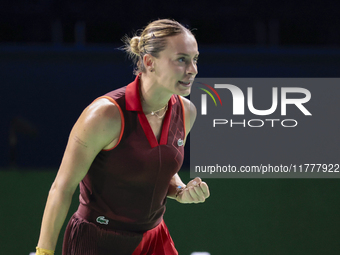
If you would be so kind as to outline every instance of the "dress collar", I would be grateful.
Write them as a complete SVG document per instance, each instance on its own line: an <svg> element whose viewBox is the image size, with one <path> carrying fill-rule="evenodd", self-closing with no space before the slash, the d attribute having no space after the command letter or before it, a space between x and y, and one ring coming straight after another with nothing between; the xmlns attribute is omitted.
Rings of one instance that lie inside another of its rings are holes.
<svg viewBox="0 0 340 255"><path fill-rule="evenodd" d="M140 79L141 73L136 76L135 80L128 85L127 85L125 94L126 102L126 109L130 111L139 111L139 112L143 111L140 99L139 90ZM176 103L176 97L173 95L172 95L169 101L169 109L171 104L172 105Z"/></svg>

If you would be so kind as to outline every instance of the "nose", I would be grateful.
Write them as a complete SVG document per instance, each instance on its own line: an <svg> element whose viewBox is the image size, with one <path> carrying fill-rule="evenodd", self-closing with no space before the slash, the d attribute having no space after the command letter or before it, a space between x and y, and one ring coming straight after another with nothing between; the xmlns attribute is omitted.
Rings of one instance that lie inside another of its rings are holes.
<svg viewBox="0 0 340 255"><path fill-rule="evenodd" d="M191 62L187 69L187 73L188 75L192 75L196 76L198 74L198 70L196 62L194 60L192 61Z"/></svg>

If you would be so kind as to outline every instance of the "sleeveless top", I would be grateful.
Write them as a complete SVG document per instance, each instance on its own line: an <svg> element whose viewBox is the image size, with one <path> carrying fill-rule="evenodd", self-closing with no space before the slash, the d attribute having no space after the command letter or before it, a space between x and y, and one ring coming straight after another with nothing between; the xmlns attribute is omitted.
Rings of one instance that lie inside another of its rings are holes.
<svg viewBox="0 0 340 255"><path fill-rule="evenodd" d="M108 93L101 98L106 98L115 103L120 111L122 123L121 132L118 143L113 149L103 150L97 155L88 172L80 184L80 205L77 212L80 216L97 225L108 229L138 232L144 232L155 227L162 221L166 203L166 198L170 181L179 170L183 162L184 150L183 142L185 137L184 109L182 99L174 94L168 102L168 110L164 118L159 143L157 140L142 109L139 93L139 75L133 82L126 86Z"/></svg>

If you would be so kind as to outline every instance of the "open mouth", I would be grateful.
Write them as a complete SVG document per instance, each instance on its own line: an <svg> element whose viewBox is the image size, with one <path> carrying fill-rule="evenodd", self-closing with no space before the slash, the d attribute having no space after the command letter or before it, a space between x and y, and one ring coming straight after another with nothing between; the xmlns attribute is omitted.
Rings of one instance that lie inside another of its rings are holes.
<svg viewBox="0 0 340 255"><path fill-rule="evenodd" d="M191 82L190 81L186 82L182 81L179 81L179 85L180 84L184 86L190 86L191 84Z"/></svg>

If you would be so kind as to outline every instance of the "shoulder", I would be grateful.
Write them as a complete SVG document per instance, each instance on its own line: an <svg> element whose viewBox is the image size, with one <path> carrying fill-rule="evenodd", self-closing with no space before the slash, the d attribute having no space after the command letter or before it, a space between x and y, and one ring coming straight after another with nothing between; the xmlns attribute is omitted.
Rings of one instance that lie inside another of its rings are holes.
<svg viewBox="0 0 340 255"><path fill-rule="evenodd" d="M184 97L180 96L179 96L183 103L185 119L185 124L187 132L188 133L189 133L195 121L197 114L197 110L194 104L188 99Z"/></svg>
<svg viewBox="0 0 340 255"><path fill-rule="evenodd" d="M114 103L108 99L104 98L99 98L94 101L87 107L85 109L80 116L75 126L77 133L81 133L89 139L95 141L99 143L104 147L120 135L122 119L119 106Z"/></svg>
<svg viewBox="0 0 340 255"><path fill-rule="evenodd" d="M121 117L120 114L120 108L115 102L110 100L106 98L99 98L94 101L85 109L83 113L84 113L86 117L86 120L90 125L93 120L100 122L97 124L108 124L111 122L119 121Z"/></svg>
<svg viewBox="0 0 340 255"><path fill-rule="evenodd" d="M123 99L124 101L125 97L127 86L124 86L107 93L103 96L111 99L118 100L118 101L122 99Z"/></svg>
<svg viewBox="0 0 340 255"><path fill-rule="evenodd" d="M185 110L192 111L190 112L195 113L197 112L196 109L195 105L188 99L182 96L179 96L183 102L183 104L185 108Z"/></svg>

